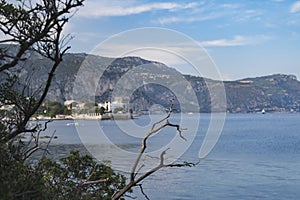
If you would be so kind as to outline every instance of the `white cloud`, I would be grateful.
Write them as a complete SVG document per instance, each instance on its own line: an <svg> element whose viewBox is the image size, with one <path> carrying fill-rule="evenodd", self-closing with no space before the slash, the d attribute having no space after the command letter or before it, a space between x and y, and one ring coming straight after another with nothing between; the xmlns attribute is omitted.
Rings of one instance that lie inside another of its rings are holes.
<svg viewBox="0 0 300 200"><path fill-rule="evenodd" d="M247 22L251 20L259 21L262 20L262 16L264 15L264 12L260 10L259 10L247 9L249 10L244 10L241 12L236 16L235 15L235 20L238 22Z"/></svg>
<svg viewBox="0 0 300 200"><path fill-rule="evenodd" d="M78 12L77 16L92 17L99 17L120 16L124 16L137 14L158 10L177 11L175 10L189 9L194 7L198 4L196 3L190 3L182 4L170 2L165 2L151 3L141 4L136 2L138 1L87 1L85 6Z"/></svg>
<svg viewBox="0 0 300 200"><path fill-rule="evenodd" d="M217 4L209 2L204 3L200 4L193 8L192 12L189 10L183 14L179 15L175 15L166 17L162 17L157 20L158 23L162 25L174 23L185 22L200 22L204 21L211 20L226 18L230 17L231 18L238 18L238 21L249 19L256 17L257 17L262 14L261 13L260 11L252 10L246 10L244 9L245 5L241 4Z"/></svg>
<svg viewBox="0 0 300 200"><path fill-rule="evenodd" d="M204 16L192 17L170 17L160 18L158 21L159 23L163 25L172 23L183 22L197 22L210 20L218 18L221 15L217 13L212 13Z"/></svg>
<svg viewBox="0 0 300 200"><path fill-rule="evenodd" d="M220 5L221 8L232 9L237 9L241 7L241 5L239 4L224 4Z"/></svg>
<svg viewBox="0 0 300 200"><path fill-rule="evenodd" d="M253 45L258 44L270 39L270 37L261 35L259 36L248 37L244 36L236 36L232 39L231 40L227 39L222 39L206 41L201 42L200 44L205 47L229 47L238 46Z"/></svg>
<svg viewBox="0 0 300 200"><path fill-rule="evenodd" d="M300 1L295 2L291 7L290 10L291 13L295 13L300 11Z"/></svg>

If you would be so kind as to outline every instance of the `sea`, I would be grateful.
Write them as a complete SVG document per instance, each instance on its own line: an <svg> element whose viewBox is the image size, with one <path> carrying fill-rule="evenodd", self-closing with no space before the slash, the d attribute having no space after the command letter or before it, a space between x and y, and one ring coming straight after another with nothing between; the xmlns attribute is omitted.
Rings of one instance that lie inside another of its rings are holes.
<svg viewBox="0 0 300 200"><path fill-rule="evenodd" d="M140 161L148 167L141 168L140 173L159 165L161 152L166 150L164 162L180 163L189 162L197 165L190 167L164 168L156 172L142 181L144 195L139 188L134 188L133 193L129 195L138 199L190 200L205 199L220 199L224 200L241 199L279 199L300 199L300 114L296 113L290 114L227 114L224 119L216 125L211 122L215 116L211 114L172 114L168 121L172 124L177 124L188 130L183 130L181 138L175 127L166 127L154 133L147 139L146 157ZM164 115L143 115L131 120L110 121L82 120L75 121L69 120L57 120L50 123L47 130L42 135L50 136L55 135L49 144L50 156L56 159L67 155L70 150L78 150L82 153L89 153L99 160L110 160L112 168L128 177L135 158L140 149L142 139L152 127L153 123L164 117ZM204 157L200 157L201 147L205 142L205 136L210 134L214 127L208 128L213 125L219 127L219 133L217 137L207 138L213 140ZM46 143L49 139L45 138L41 140Z"/></svg>

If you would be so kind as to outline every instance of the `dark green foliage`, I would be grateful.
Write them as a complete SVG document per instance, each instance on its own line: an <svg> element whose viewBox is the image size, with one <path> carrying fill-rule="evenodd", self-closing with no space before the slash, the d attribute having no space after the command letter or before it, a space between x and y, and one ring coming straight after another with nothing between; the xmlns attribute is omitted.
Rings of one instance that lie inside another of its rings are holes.
<svg viewBox="0 0 300 200"><path fill-rule="evenodd" d="M55 117L57 115L61 114L66 115L70 115L71 113L71 111L67 109L68 108L59 102L54 102L46 101L46 102L42 104L36 113L36 115L41 115L51 117Z"/></svg>
<svg viewBox="0 0 300 200"><path fill-rule="evenodd" d="M114 172L109 166L97 163L89 156L82 156L77 152L72 152L69 156L58 161L54 161L47 158L35 160L30 156L41 148L39 141L39 134L44 131L40 124L31 125L30 120L32 116L43 113L52 117L56 114L64 114L68 112L66 107L57 102L43 104L54 78L57 69L69 47L66 43L70 38L62 33L64 27L76 10L83 5L83 0L44 0L40 1L20 0L9 3L5 0L0 0L0 34L5 35L0 42L0 152L0 200L48 200L59 199L63 200L74 199L110 199L113 193L125 186L125 177ZM45 62L38 62L42 57ZM31 62L29 58L35 58Z"/></svg>
<svg viewBox="0 0 300 200"><path fill-rule="evenodd" d="M23 161L14 159L9 153L5 150L4 145L1 145L0 150L1 159L0 164L0 200L25 199L46 199L44 191L44 186L42 176L40 172L31 167Z"/></svg>
<svg viewBox="0 0 300 200"><path fill-rule="evenodd" d="M0 199L6 200L13 199L37 199L41 200L46 199L66 200L81 199L101 199L103 200L110 199L114 192L124 187L126 178L123 175L115 173L108 165L94 161L92 157L88 155L81 156L78 151L71 152L68 157L61 159L60 162L56 162L48 158L41 159L37 165L30 165L23 161L17 160L11 157L10 153L5 150L2 145L1 149L0 178Z"/></svg>
<svg viewBox="0 0 300 200"><path fill-rule="evenodd" d="M77 199L110 199L114 192L124 187L126 178L123 175L115 173L110 167L104 164L95 162L92 157L88 155L80 156L79 151L72 151L68 157L61 159L59 164L46 158L41 160L38 170L43 174L43 180L45 181L45 185L49 194L52 199L70 200Z"/></svg>
<svg viewBox="0 0 300 200"><path fill-rule="evenodd" d="M100 107L99 111L97 112L101 114L99 115L103 115L105 112L105 108L104 107Z"/></svg>

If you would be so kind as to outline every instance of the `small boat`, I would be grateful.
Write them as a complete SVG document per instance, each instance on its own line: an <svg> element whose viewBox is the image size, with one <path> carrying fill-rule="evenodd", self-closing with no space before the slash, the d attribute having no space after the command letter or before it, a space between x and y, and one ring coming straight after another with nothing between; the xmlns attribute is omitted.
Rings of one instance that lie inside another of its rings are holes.
<svg viewBox="0 0 300 200"><path fill-rule="evenodd" d="M262 109L261 113L264 114L266 113L265 109Z"/></svg>

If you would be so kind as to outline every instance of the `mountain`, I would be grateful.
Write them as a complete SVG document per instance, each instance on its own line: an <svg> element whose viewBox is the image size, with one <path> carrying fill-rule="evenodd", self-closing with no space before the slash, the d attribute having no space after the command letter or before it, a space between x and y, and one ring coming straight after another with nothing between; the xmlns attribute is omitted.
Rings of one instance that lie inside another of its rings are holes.
<svg viewBox="0 0 300 200"><path fill-rule="evenodd" d="M217 94L210 94L216 88L225 88L227 112L234 113L247 113L260 112L263 108L268 112L300 112L300 83L294 75L276 74L262 77L248 78L240 80L223 82L202 77L197 77L189 75L183 75L174 69L167 66L161 63L147 60L137 57L111 58L85 54L81 54L66 54L57 71L47 98L50 100L63 102L67 100L74 99L80 101L96 100L98 102L112 101L116 100L129 103L130 107L137 111L146 110L155 105L168 108L170 104L170 99L174 99L174 109L178 111L189 112L216 112L224 110L224 105L215 100ZM49 70L50 62L39 56L33 53L26 63L20 64L22 70L18 72L20 80L26 80L26 77L31 76L33 88L39 88L41 84L46 78ZM34 71L28 70L34 66Z"/></svg>
<svg viewBox="0 0 300 200"><path fill-rule="evenodd" d="M227 97L227 108L229 112L256 112L264 109L270 112L281 112L300 111L300 83L294 75L275 74L275 75L253 78L249 78L231 82L225 82L225 85Z"/></svg>

